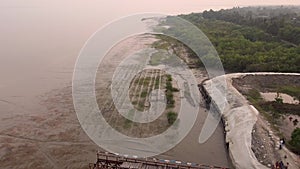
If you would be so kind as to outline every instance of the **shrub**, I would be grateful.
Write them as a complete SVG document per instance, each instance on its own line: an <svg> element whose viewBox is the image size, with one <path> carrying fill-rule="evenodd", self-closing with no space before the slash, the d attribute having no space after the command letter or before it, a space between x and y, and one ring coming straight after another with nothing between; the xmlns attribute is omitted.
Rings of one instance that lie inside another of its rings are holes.
<svg viewBox="0 0 300 169"><path fill-rule="evenodd" d="M167 75L167 81L171 82L172 80L172 76L171 75Z"/></svg>
<svg viewBox="0 0 300 169"><path fill-rule="evenodd" d="M144 98L148 95L147 91L143 91L141 94L141 97Z"/></svg>
<svg viewBox="0 0 300 169"><path fill-rule="evenodd" d="M171 125L176 121L177 117L177 113L170 111L169 113L168 111L167 117L169 125Z"/></svg>
<svg viewBox="0 0 300 169"><path fill-rule="evenodd" d="M292 151L293 149L298 155L300 152L300 128L297 127L292 133L291 137L291 141L290 139L289 143L292 147Z"/></svg>
<svg viewBox="0 0 300 169"><path fill-rule="evenodd" d="M179 92L179 89L177 88L172 88L172 91L175 92Z"/></svg>

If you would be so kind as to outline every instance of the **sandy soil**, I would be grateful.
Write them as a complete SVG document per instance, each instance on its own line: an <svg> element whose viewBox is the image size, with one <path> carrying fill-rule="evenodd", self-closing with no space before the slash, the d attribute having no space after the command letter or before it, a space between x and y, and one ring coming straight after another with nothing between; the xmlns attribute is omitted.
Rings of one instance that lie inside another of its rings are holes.
<svg viewBox="0 0 300 169"><path fill-rule="evenodd" d="M287 94L283 93L279 93L279 97L283 99L283 103L295 104L299 104L299 100L298 100ZM269 101L274 101L277 96L277 93L273 92L265 92L267 93L260 92L260 93L264 100Z"/></svg>
<svg viewBox="0 0 300 169"><path fill-rule="evenodd" d="M300 123L297 123L297 125L294 125L293 120L298 119L298 121L300 121L300 117L299 116L290 114L291 115L285 115L281 117L281 120L279 126L280 126L279 129L281 133L282 133L285 138L290 138L290 137L292 133L297 127L300 128ZM292 118L291 120L289 119ZM291 139L286 139L289 140Z"/></svg>

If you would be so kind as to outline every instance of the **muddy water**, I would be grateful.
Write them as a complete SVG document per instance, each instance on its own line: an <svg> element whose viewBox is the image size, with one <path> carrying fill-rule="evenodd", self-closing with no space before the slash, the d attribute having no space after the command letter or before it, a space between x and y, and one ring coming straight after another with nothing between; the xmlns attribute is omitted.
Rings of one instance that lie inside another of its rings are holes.
<svg viewBox="0 0 300 169"><path fill-rule="evenodd" d="M79 51L85 41L102 23L98 22L93 23L92 20L97 20L97 16L93 15L91 20L86 20L79 16L77 21L71 22L73 17L69 9L65 17L61 18L53 12L57 19L50 18L49 9L13 9L1 10L0 20L6 23L0 29L2 38L0 42L1 48L0 74L1 78L0 85L0 164L1 168L86 168L89 162L95 162L95 152L98 148L85 134L80 126L73 108L71 93L71 82L74 64ZM193 162L228 166L227 156L225 151L222 127L218 128L213 136L204 144L199 144L197 140L206 115L205 109L200 109L196 124L186 138L177 146L173 149L160 156L160 158L177 159ZM88 27L82 26L89 23ZM16 162L22 159L22 163Z"/></svg>

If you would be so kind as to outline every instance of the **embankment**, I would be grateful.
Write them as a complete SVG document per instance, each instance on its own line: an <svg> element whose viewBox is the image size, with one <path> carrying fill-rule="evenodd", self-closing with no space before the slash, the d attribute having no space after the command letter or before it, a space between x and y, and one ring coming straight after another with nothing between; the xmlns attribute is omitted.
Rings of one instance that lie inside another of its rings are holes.
<svg viewBox="0 0 300 169"><path fill-rule="evenodd" d="M239 169L247 169L251 168L256 169L263 169L268 168L260 163L259 163L254 153L251 148L252 133L253 127L256 123L259 113L246 99L232 84L232 78L238 78L249 75L294 75L296 74L273 73L237 73L235 74L231 74L220 76L204 82L199 86L201 92L206 101L207 105L221 113L222 119L224 125L226 136L226 142L228 146L228 152L234 166Z"/></svg>

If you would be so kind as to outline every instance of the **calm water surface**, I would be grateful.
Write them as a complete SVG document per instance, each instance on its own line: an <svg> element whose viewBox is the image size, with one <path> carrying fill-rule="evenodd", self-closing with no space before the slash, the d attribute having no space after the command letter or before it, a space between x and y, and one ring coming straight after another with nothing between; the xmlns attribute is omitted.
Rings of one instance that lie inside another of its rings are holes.
<svg viewBox="0 0 300 169"><path fill-rule="evenodd" d="M187 13L190 11L200 11L211 7L207 6L196 7L192 2L188 2L186 7L181 5L181 8L173 4L169 5L163 3L159 8L154 5L148 7L137 2L140 7L131 5L127 10L121 7L127 4L119 4L113 3L104 5L101 3L87 3L84 1L73 3L72 6L65 1L61 2L54 2L48 1L42 2L30 0L25 2L3 0L0 5L0 75L0 140L0 157L7 158L5 162L0 160L0 166L4 166L4 168L13 168L16 164L8 160L12 153L16 153L21 152L20 139L30 139L24 136L30 135L38 136L39 130L43 126L36 117L43 117L39 120L48 124L44 118L44 115L49 119L59 117L50 114L62 108L57 108L53 104L51 109L43 104L41 104L41 98L50 93L61 89L70 87L71 83L74 66L79 52L87 39L98 29L112 20L130 14L141 12L158 12L174 14L179 13ZM228 165L227 158L222 149L220 153L219 149L223 147L222 143L223 135L222 127L220 126L211 140L211 142L200 146L199 155L188 158L190 153L195 148L187 146L191 141L194 146L196 141L190 138L194 134L198 137L202 124L198 124L191 132L195 133L188 136L178 147L162 156L166 158L176 157L185 160L191 159L196 162L203 162L198 158L212 159L206 163L213 163L216 161L220 165ZM35 150L44 154L50 165L42 168L58 168L65 167L66 163L71 163L71 161L63 162L63 158L56 156L52 151L54 145L49 143L48 148ZM71 95L58 95L53 97L56 102L61 103L62 97L71 97ZM29 131L22 130L22 125L27 124L36 124L35 128L28 128ZM30 140L27 145L33 145L34 148L44 145ZM57 136L61 144L68 144L60 140L59 133L53 133L53 137ZM89 161L85 160L81 161L83 165L94 161L94 158ZM71 125L78 126L78 123L74 117ZM82 153L81 149L73 149L73 153ZM216 9L222 8L222 4L212 7ZM88 149L93 153L93 148L98 148L94 145ZM22 165L26 167L34 164ZM35 117L33 122L30 121L34 119L27 117ZM44 132L47 132L47 127L45 127ZM11 150L9 147L14 147L15 149ZM35 140L40 138L34 137ZM40 156L37 152L36 156ZM218 160L214 160L216 156Z"/></svg>

